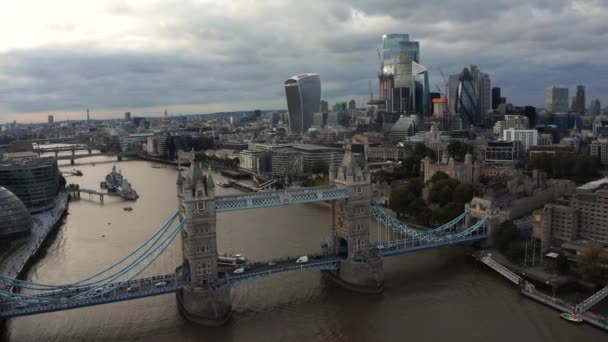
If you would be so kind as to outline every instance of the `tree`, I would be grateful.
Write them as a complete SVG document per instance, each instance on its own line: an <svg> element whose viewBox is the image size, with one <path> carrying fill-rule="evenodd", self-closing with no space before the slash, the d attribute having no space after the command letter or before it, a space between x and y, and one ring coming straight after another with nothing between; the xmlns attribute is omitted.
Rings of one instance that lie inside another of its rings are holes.
<svg viewBox="0 0 608 342"><path fill-rule="evenodd" d="M434 182L440 181L446 179L450 179L449 175L442 171L438 171L434 173L430 180L431 183L436 183Z"/></svg>
<svg viewBox="0 0 608 342"><path fill-rule="evenodd" d="M329 165L323 160L318 160L314 162L312 169L312 173L315 174L321 174L325 175L328 174L329 169Z"/></svg>
<svg viewBox="0 0 608 342"><path fill-rule="evenodd" d="M576 268L578 273L582 275L584 279L591 280L599 276L601 270L601 266L602 262L606 261L605 258L602 245L598 243L594 242L585 247L577 259L577 263Z"/></svg>
<svg viewBox="0 0 608 342"><path fill-rule="evenodd" d="M496 235L495 240L495 246L499 251L504 252L508 249L509 245L516 241L519 237L519 232L514 222L510 220L506 220L500 224L499 229Z"/></svg>
<svg viewBox="0 0 608 342"><path fill-rule="evenodd" d="M556 259L556 269L559 274L567 274L570 268L569 261L567 257L562 253L559 253Z"/></svg>
<svg viewBox="0 0 608 342"><path fill-rule="evenodd" d="M434 154L433 150L428 149L426 145L423 143L419 142L414 145L413 154L414 157L421 160L428 156L428 157L433 158Z"/></svg>
<svg viewBox="0 0 608 342"><path fill-rule="evenodd" d="M447 148L449 153L450 157L452 157L457 161L463 161L467 153L473 154L474 152L474 147L471 145L457 141L453 141L449 143Z"/></svg>
<svg viewBox="0 0 608 342"><path fill-rule="evenodd" d="M452 197L454 202L460 203L464 204L469 202L473 199L474 195L474 191L472 186L468 184L459 184L454 190L453 195Z"/></svg>

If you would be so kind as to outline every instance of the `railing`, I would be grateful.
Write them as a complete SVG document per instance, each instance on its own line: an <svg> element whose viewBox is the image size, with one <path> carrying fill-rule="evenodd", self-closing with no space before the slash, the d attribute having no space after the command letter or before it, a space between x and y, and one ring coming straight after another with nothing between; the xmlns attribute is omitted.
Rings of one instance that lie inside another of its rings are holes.
<svg viewBox="0 0 608 342"><path fill-rule="evenodd" d="M278 191L265 191L237 196L221 196L216 198L216 211L219 212L277 206L327 201L348 198L348 191L334 186L321 187L297 189L293 189Z"/></svg>
<svg viewBox="0 0 608 342"><path fill-rule="evenodd" d="M575 306L575 311L578 313L582 313L586 311L594 305L598 303L608 296L608 285L588 298L584 301Z"/></svg>

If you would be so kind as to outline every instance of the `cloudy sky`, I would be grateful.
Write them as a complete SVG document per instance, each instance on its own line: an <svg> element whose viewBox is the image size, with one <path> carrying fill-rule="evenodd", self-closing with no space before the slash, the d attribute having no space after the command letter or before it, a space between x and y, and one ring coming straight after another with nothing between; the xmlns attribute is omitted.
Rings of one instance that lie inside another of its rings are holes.
<svg viewBox="0 0 608 342"><path fill-rule="evenodd" d="M587 86L587 99L599 97L604 107L608 102L608 0L347 0L301 1L275 0L171 0L112 0L108 1L58 0L3 0L0 9L0 121L40 121L53 114L59 119L80 119L89 106L93 117L116 117L126 110L138 115L160 115L166 107L171 114L240 110L286 108L283 81L291 75L306 72L318 72L322 80L322 97L331 102L353 98L359 102L367 100L370 79L377 95L378 49L382 33L407 33L421 44L421 62L431 70L431 83L441 85L438 67L447 74L459 72L465 65L476 64L491 75L493 86L501 86L510 103L544 106L544 89L551 84L570 87L572 96L576 83Z"/></svg>

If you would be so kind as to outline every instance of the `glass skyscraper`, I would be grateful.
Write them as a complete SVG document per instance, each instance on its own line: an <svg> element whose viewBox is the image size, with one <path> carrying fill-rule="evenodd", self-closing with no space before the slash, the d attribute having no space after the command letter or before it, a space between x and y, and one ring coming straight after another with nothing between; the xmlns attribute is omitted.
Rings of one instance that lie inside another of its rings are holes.
<svg viewBox="0 0 608 342"><path fill-rule="evenodd" d="M381 99L386 101L387 111L392 112L415 113L421 115L428 115L430 107L428 101L429 96L428 75L427 69L420 65L420 51L419 42L415 41L409 41L409 34L385 34L382 38L382 72L379 76L380 81L381 95Z"/></svg>
<svg viewBox="0 0 608 342"><path fill-rule="evenodd" d="M313 121L313 113L320 111L321 91L320 75L311 73L309 74L302 74L291 77L285 81L285 86L286 96L289 114L289 129L292 134L302 134L308 130L311 126Z"/></svg>
<svg viewBox="0 0 608 342"><path fill-rule="evenodd" d="M460 114L463 120L464 128L468 128L468 126L477 124L477 97L473 83L473 79L469 69L465 67L460 75L456 95L455 112Z"/></svg>

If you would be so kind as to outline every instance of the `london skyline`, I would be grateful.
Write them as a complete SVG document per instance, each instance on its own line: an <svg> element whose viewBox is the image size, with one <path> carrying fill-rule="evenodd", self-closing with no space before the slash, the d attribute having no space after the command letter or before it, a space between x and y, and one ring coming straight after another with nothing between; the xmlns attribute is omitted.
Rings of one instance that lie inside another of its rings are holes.
<svg viewBox="0 0 608 342"><path fill-rule="evenodd" d="M502 95L515 104L545 107L545 89L550 86L566 86L573 92L579 83L586 87L587 108L591 100L598 97L604 106L608 101L608 86L601 76L608 63L603 57L608 51L608 28L603 22L608 12L608 6L601 1L507 1L459 3L455 1L412 2L387 0L370 3L360 2L330 1L319 4L273 1L231 4L200 1L179 3L136 1L109 1L97 4L61 0L53 2L23 1L3 5L0 20L0 121L41 122L51 113L57 120L84 119L87 106L93 118L115 117L126 110L138 115L159 115L166 109L175 114L241 110L286 108L283 80L295 74L313 72L322 75L322 98L330 102L368 99L368 81L372 81L374 95L378 96L377 75L380 66L377 51L384 33L406 33L420 44L420 60L430 71L431 91L442 84L439 68L448 76L471 64L477 65L492 78L492 86L502 87Z"/></svg>

